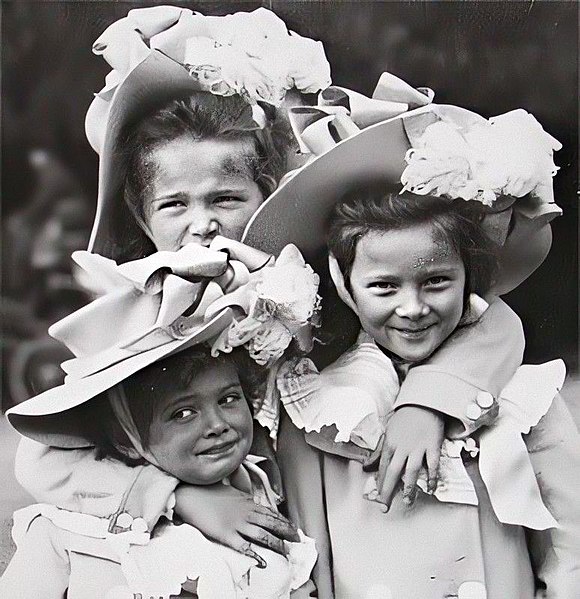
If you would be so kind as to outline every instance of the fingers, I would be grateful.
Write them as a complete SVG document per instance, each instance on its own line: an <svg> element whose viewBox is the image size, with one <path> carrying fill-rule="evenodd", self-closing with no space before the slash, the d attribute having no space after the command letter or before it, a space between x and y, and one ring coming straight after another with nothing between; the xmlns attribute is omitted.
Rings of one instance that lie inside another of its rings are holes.
<svg viewBox="0 0 580 599"><path fill-rule="evenodd" d="M422 454L413 454L407 459L405 472L403 476L403 500L405 504L409 506L413 504L417 495L417 482L422 464Z"/></svg>
<svg viewBox="0 0 580 599"><path fill-rule="evenodd" d="M283 540L277 537L265 530L259 527L250 525L245 527L243 532L240 533L245 540L255 545L269 549L285 557L287 556L287 551Z"/></svg>
<svg viewBox="0 0 580 599"><path fill-rule="evenodd" d="M431 494L436 490L438 477L438 472L440 457L441 450L440 446L438 446L431 450L427 450L426 454L426 458L428 475L428 490Z"/></svg>
<svg viewBox="0 0 580 599"><path fill-rule="evenodd" d="M238 548L237 551L242 554L255 560L256 560L258 569L265 569L267 566L267 562L257 553L252 549L249 541L244 540Z"/></svg>
<svg viewBox="0 0 580 599"><path fill-rule="evenodd" d="M382 475L383 463L382 459L379 471L379 477L377 482L377 486L379 490L380 498L381 502L390 508L391 502L396 489L401 478L402 472L406 462L407 457L399 452L396 452L391 459L386 468L384 468L384 475Z"/></svg>
<svg viewBox="0 0 580 599"><path fill-rule="evenodd" d="M376 471L378 469L383 449L383 444L384 434L380 440L375 449L371 454L363 463L363 471L368 472Z"/></svg>
<svg viewBox="0 0 580 599"><path fill-rule="evenodd" d="M248 522L261 528L274 535L280 539L295 542L299 541L299 536L296 527L288 520L280 514L263 508L263 510L255 510L250 513L248 517Z"/></svg>
<svg viewBox="0 0 580 599"><path fill-rule="evenodd" d="M377 488L380 490L383 486L386 474L389 467L393 458L395 451L393 447L388 444L384 444L381 449L381 453L377 477Z"/></svg>

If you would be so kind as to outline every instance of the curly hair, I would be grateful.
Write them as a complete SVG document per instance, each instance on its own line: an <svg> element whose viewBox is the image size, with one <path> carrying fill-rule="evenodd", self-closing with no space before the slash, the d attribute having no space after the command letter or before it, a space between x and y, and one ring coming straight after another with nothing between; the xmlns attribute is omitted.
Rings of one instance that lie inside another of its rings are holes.
<svg viewBox="0 0 580 599"><path fill-rule="evenodd" d="M497 269L497 246L486 234L480 222L484 214L477 203L460 200L453 201L434 196L420 196L409 193L400 193L384 182L374 182L364 186L360 185L346 193L335 206L329 224L327 243L329 251L336 258L350 292L350 276L355 258L358 243L364 236L373 231L383 232L391 230L398 230L422 224L430 224L438 237L447 242L457 253L465 266L466 280L464 295L466 302L470 293L486 294L492 286Z"/></svg>

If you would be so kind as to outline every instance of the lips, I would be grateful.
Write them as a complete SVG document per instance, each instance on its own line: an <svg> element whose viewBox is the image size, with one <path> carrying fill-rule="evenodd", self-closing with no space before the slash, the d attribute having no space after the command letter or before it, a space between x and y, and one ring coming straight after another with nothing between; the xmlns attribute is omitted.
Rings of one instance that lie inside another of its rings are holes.
<svg viewBox="0 0 580 599"><path fill-rule="evenodd" d="M197 453L197 455L206 455L210 456L215 455L220 455L226 453L235 447L238 441L230 441L232 442L217 443L206 449Z"/></svg>
<svg viewBox="0 0 580 599"><path fill-rule="evenodd" d="M416 327L410 327L400 328L392 327L392 329L401 335L407 338L418 338L422 336L434 326L434 324L424 325L426 326Z"/></svg>

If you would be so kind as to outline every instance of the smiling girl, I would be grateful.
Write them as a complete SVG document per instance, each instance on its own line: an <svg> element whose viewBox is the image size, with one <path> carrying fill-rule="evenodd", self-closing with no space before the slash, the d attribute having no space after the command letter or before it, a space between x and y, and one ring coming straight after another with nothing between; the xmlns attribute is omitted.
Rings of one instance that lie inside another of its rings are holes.
<svg viewBox="0 0 580 599"><path fill-rule="evenodd" d="M65 383L15 407L7 418L23 434L69 450L92 444L112 483L118 469L133 472L131 486L138 485L140 475L151 465L186 484L201 486L229 486L245 494L255 516L268 523L271 530L285 539L277 553L246 541L244 555L208 540L196 529L181 522L170 507L158 521L150 540L144 520L125 518L123 535L110 534L104 521L93 516L70 513L48 504L30 506L15 516L14 537L19 548L0 582L2 597L58 599L128 599L136 597L217 597L231 599L289 599L291 592L306 583L317 554L311 541L307 541L278 511L279 500L264 473L249 454L253 436L252 402L257 396L267 372L249 357L255 355L237 347L222 355L220 339L236 326L232 310L222 304L230 299L219 287L219 277L200 287L163 270L152 273L158 292L140 292L136 284L120 284L127 271L87 256L89 274L118 276L118 287L55 325L51 332L77 354L65 366L70 374ZM206 271L220 262L238 281L233 290L249 284L243 263L234 263L222 253L197 247L191 249ZM188 305L194 293L200 300L186 317L175 311L168 316L166 303Z"/></svg>
<svg viewBox="0 0 580 599"><path fill-rule="evenodd" d="M500 394L500 413L496 423L464 440L444 440L437 484L429 489L425 470L419 477L419 487L405 479L403 492L386 501L379 494L384 469L370 477L359 464L372 451L387 451L394 465L402 468L404 456L393 450L385 424L392 416L400 384L411 370L427 360L451 335L467 335L481 326L481 317L490 306L484 301L496 273L495 247L481 226L477 208L463 201L393 192L385 181L375 185L359 184L338 202L330 219L328 239L332 275L342 299L355 311L363 328L355 345L319 375L305 357L299 360L279 378L282 400L294 423L306 432L306 441L323 452L317 455L295 434L292 468L299 471L287 485L294 519L325 548L318 559L318 587L333 586L333 597L439 598L449 596L473 599L534 598L538 579L547 587L547 597L573 597L579 589L580 534L572 490L579 487L580 438L558 393L566 371L561 361L521 368ZM320 459L322 494L312 491ZM482 395L478 412L486 405Z"/></svg>

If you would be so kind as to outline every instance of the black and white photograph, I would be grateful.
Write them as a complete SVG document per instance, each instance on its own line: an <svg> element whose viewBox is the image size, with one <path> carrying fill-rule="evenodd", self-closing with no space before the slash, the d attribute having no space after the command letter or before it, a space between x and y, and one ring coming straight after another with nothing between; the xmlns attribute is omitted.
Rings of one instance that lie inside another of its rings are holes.
<svg viewBox="0 0 580 599"><path fill-rule="evenodd" d="M575 0L227 0L0 0L1 267L0 524L0 598L5 599L574 599L580 597L580 411L578 219L579 3Z"/></svg>

